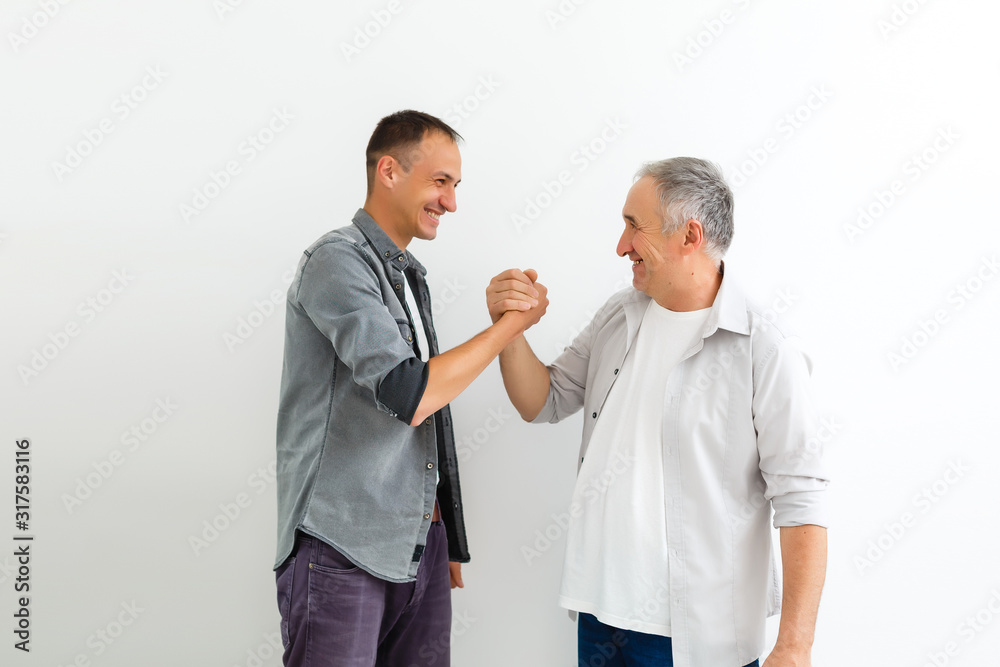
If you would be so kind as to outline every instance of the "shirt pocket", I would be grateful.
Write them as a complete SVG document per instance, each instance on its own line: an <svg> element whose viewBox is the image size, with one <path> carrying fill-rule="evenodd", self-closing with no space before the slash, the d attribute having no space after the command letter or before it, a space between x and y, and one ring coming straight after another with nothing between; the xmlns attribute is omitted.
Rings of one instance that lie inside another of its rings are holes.
<svg viewBox="0 0 1000 667"><path fill-rule="evenodd" d="M414 346L414 339L413 330L408 321L397 319L396 320L402 340L411 348Z"/></svg>

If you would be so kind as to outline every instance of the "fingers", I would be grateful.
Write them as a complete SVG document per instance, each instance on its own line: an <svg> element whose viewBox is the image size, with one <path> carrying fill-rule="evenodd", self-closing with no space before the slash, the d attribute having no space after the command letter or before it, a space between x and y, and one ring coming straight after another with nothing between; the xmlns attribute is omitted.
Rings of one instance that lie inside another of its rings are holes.
<svg viewBox="0 0 1000 667"><path fill-rule="evenodd" d="M497 281L495 278L490 284L487 291L495 294L501 293L518 294L537 299L538 291L535 285L529 282L514 279Z"/></svg>
<svg viewBox="0 0 1000 667"><path fill-rule="evenodd" d="M456 588L464 588L464 583L461 572L461 563L449 562L449 570L451 586L452 589Z"/></svg>
<svg viewBox="0 0 1000 667"><path fill-rule="evenodd" d="M486 290L487 304L491 318L495 323L505 312L512 311L526 312L538 307L541 299L545 299L547 289L537 282L537 271L529 268L523 272L517 269L510 269L499 274L492 279Z"/></svg>

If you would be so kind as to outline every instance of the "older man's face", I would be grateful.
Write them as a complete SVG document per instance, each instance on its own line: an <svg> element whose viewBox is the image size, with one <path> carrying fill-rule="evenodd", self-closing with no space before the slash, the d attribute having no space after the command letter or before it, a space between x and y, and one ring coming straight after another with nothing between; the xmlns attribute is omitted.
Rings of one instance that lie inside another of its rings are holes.
<svg viewBox="0 0 1000 667"><path fill-rule="evenodd" d="M629 258L633 263L633 287L656 299L669 291L678 265L680 247L683 243L683 229L666 237L661 233L662 225L659 209L659 199L657 195L653 177L647 175L635 183L628 193L622 213L625 223L625 228L621 236L616 250L618 255Z"/></svg>

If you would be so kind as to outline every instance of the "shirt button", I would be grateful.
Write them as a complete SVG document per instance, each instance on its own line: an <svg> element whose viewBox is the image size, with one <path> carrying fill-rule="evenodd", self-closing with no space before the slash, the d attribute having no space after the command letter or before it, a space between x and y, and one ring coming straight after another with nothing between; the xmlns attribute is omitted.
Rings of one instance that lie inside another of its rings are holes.
<svg viewBox="0 0 1000 667"><path fill-rule="evenodd" d="M384 255L385 257L389 257L390 256L390 252L389 251L385 251Z"/></svg>
<svg viewBox="0 0 1000 667"><path fill-rule="evenodd" d="M426 520L431 518L431 514L427 513L426 512L423 516L424 519Z"/></svg>
<svg viewBox="0 0 1000 667"><path fill-rule="evenodd" d="M412 336L408 336L407 339L408 341L412 341Z"/></svg>
<svg viewBox="0 0 1000 667"><path fill-rule="evenodd" d="M614 372L615 375L617 375L619 371L619 369L615 369Z"/></svg>
<svg viewBox="0 0 1000 667"><path fill-rule="evenodd" d="M395 287L396 290L400 290L401 289L401 285L397 283L394 287Z"/></svg>
<svg viewBox="0 0 1000 667"><path fill-rule="evenodd" d="M404 261L404 257L403 256L399 256L396 260L401 262Z"/></svg>
<svg viewBox="0 0 1000 667"><path fill-rule="evenodd" d="M431 423L431 419L429 418L425 420L425 424L428 425L432 424Z"/></svg>
<svg viewBox="0 0 1000 667"><path fill-rule="evenodd" d="M592 415L593 418L596 418L597 416L597 412L594 412Z"/></svg>
<svg viewBox="0 0 1000 667"><path fill-rule="evenodd" d="M434 465L433 463L427 463L426 467L428 468L426 469L433 469Z"/></svg>

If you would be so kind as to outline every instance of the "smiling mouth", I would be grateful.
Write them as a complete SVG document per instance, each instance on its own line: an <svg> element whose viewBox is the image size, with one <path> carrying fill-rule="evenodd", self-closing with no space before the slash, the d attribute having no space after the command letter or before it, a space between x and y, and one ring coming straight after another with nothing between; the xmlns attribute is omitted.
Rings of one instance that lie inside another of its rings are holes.
<svg viewBox="0 0 1000 667"><path fill-rule="evenodd" d="M432 219L437 222L439 222L441 214L439 213L434 212L428 209L424 209L428 216Z"/></svg>
<svg viewBox="0 0 1000 667"><path fill-rule="evenodd" d="M640 259L636 259L638 260L633 260L632 265L635 266L639 265L644 260Z"/></svg>

